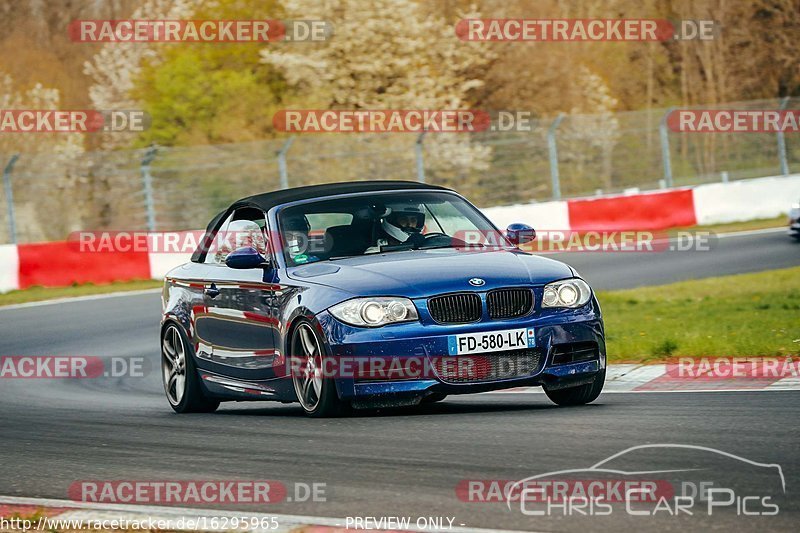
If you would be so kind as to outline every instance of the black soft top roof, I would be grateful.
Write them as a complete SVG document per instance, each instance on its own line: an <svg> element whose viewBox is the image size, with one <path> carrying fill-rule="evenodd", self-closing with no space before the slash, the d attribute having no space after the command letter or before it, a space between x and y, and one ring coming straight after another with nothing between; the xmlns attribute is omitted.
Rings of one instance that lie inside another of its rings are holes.
<svg viewBox="0 0 800 533"><path fill-rule="evenodd" d="M244 207L257 207L266 212L273 207L290 202L336 195L365 192L377 192L414 189L450 191L446 188L412 181L390 180L374 180L370 181L343 182L299 187L264 193L243 198L233 203L229 208L215 216L208 225L205 233L198 247L192 255L191 262L202 262L215 234L219 227L232 211Z"/></svg>
<svg viewBox="0 0 800 533"><path fill-rule="evenodd" d="M255 206L267 211L273 207L286 203L315 198L343 194L413 189L440 190L450 190L443 187L411 181L389 180L374 180L372 181L342 182L298 187L259 194L243 198L234 203L231 207L236 208L246 206Z"/></svg>

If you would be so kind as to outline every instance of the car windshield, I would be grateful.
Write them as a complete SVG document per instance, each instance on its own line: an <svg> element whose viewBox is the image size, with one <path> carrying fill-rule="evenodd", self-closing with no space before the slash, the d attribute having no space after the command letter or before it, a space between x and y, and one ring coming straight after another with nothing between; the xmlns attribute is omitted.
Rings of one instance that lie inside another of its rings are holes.
<svg viewBox="0 0 800 533"><path fill-rule="evenodd" d="M354 196L311 202L281 209L277 215L287 265L294 266L313 262L374 254L415 250L469 246L478 247L489 245L505 247L509 246L490 223L470 204L456 195L444 192L391 192Z"/></svg>

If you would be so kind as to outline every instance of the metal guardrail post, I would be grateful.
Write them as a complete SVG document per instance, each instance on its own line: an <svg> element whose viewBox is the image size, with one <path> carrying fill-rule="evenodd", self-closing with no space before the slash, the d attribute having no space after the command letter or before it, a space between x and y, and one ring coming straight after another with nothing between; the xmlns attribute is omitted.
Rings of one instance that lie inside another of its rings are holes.
<svg viewBox="0 0 800 533"><path fill-rule="evenodd" d="M415 154L416 166L417 180L421 183L425 183L426 181L424 166L423 151L423 143L424 137L427 132L423 131L417 138L415 144Z"/></svg>
<svg viewBox="0 0 800 533"><path fill-rule="evenodd" d="M551 176L552 192L552 198L556 200L561 199L560 179L558 163L558 158L556 138L556 131L565 116L562 112L553 121L548 128L547 139Z"/></svg>
<svg viewBox="0 0 800 533"><path fill-rule="evenodd" d="M286 189L289 187L287 163L286 162L286 157L287 153L296 138L292 136L288 138L277 154L280 180L280 189Z"/></svg>
<svg viewBox="0 0 800 533"><path fill-rule="evenodd" d="M14 166L19 157L19 154L13 154L4 169L3 174L3 178L4 188L7 206L8 223L9 227L9 233L11 244L17 244L17 239L15 219L15 213L13 197L13 192L11 182L11 175Z"/></svg>
<svg viewBox="0 0 800 533"><path fill-rule="evenodd" d="M675 108L668 108L664 115L662 117L659 124L659 131L661 146L664 183L667 189L673 187L673 179L671 163L671 157L668 134L669 134L666 122L668 117Z"/></svg>
<svg viewBox="0 0 800 533"><path fill-rule="evenodd" d="M147 230L151 232L155 231L156 224L152 182L152 177L150 171L150 166L156 155L157 149L157 145L151 145L146 151L141 163L140 170L143 183L143 187L147 217Z"/></svg>
<svg viewBox="0 0 800 533"><path fill-rule="evenodd" d="M777 133L777 146L780 165L780 170L782 175L789 175L789 169L784 132L780 129ZM779 108L780 111L785 110L790 98L787 96L782 99Z"/></svg>

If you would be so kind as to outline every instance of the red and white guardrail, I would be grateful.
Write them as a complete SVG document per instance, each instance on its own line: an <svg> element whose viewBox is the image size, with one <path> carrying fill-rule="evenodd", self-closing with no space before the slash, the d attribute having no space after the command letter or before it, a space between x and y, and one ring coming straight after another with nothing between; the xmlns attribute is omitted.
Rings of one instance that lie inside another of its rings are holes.
<svg viewBox="0 0 800 533"><path fill-rule="evenodd" d="M487 208L483 211L495 224L502 228L513 222L524 222L537 229L570 230L659 230L675 227L736 222L776 217L788 213L791 204L800 200L800 174L786 176L770 177L700 185L692 188L681 188L638 193Z"/></svg>
<svg viewBox="0 0 800 533"><path fill-rule="evenodd" d="M800 200L800 174L787 176L771 177L649 192L485 208L484 213L501 229L514 222L525 222L538 230L575 231L661 230L673 227L733 222L775 217L787 213L792 203ZM0 245L0 292L37 286L66 286L85 283L99 284L139 279L161 279L171 268L189 260L190 254L138 251L85 253L66 242L13 245Z"/></svg>

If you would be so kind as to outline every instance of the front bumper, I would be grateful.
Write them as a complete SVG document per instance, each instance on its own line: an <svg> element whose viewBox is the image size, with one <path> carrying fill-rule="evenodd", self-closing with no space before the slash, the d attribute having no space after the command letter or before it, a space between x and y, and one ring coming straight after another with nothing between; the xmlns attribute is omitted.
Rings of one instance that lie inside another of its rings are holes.
<svg viewBox="0 0 800 533"><path fill-rule="evenodd" d="M467 382L452 382L435 373L429 373L417 379L410 379L406 376L396 379L362 379L350 376L337 377L336 382L340 398L353 401L356 405L362 400L375 404L414 403L433 393L455 394L475 393L524 386L546 385L550 388L557 388L590 382L594 376L606 367L606 357L603 321L595 298L581 309L537 310L530 316L511 320L488 320L470 324L448 325L416 322L392 325L379 328L357 328L341 323L326 312L317 316L328 343L327 350L331 356L353 359L370 358L440 361L463 356L448 356L448 339L450 335L496 331L520 328L534 328L539 364L528 373L507 378L472 379ZM563 357L555 355L570 346L587 346L596 345L595 357L574 362L564 361Z"/></svg>

